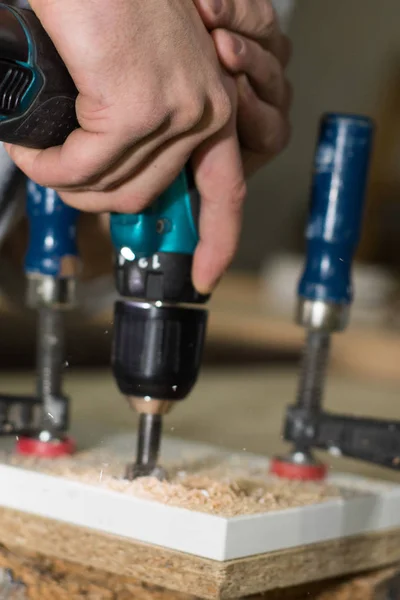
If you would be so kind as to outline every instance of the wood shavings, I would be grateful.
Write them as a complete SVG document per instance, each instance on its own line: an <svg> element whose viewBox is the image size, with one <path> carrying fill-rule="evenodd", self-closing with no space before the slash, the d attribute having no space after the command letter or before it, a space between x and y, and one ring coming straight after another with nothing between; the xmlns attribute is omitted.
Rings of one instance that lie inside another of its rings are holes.
<svg viewBox="0 0 400 600"><path fill-rule="evenodd" d="M268 475L262 468L253 466L250 460L222 457L215 461L210 460L187 462L166 466L170 474L169 481L161 482L154 478L144 478L129 482L121 478L125 464L119 457L97 450L54 461L44 459L26 458L10 455L7 459L8 464L38 471L55 476L60 476L90 485L103 487L110 490L148 500L186 509L227 517L256 514L287 509L319 503L342 495L342 491L337 487L322 483L287 481Z"/></svg>
<svg viewBox="0 0 400 600"><path fill-rule="evenodd" d="M205 475L188 475L179 481L163 482L149 478L138 480L130 484L132 493L137 496L192 510L202 511L227 517L255 514L286 509L318 503L339 495L339 490L326 485L283 481L267 476L262 480L238 480L227 475L223 480L217 480Z"/></svg>

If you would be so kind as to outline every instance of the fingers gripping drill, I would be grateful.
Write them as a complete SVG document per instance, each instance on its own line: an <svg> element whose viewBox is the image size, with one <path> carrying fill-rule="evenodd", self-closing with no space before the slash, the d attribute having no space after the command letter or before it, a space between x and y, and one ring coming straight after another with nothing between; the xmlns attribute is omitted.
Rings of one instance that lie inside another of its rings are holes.
<svg viewBox="0 0 400 600"><path fill-rule="evenodd" d="M112 368L119 389L129 400L130 405L140 413L137 459L127 470L127 478L151 474L163 475L157 468L163 417L175 403L188 395L196 381L200 369L208 312L198 307L209 299L198 294L192 285L191 274L193 254L198 242L197 224L199 212L199 196L195 188L191 172L188 166L170 187L144 213L131 215L111 214L111 235L116 254L116 285L122 299L116 303L112 352ZM42 149L62 144L71 132L79 127L75 111L77 90L53 44L32 11L18 10L0 3L0 141Z"/></svg>

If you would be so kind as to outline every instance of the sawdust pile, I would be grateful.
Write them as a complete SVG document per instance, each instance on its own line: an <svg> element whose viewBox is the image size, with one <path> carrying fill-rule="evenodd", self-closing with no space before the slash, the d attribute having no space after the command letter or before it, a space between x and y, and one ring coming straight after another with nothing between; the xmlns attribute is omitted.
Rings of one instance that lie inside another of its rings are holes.
<svg viewBox="0 0 400 600"><path fill-rule="evenodd" d="M261 513L314 504L339 495L339 491L327 485L295 482L285 482L281 480L268 477L261 479L254 479L236 478L226 474L221 478L217 479L211 475L205 474L183 476L170 482L163 482L150 478L139 480L130 484L129 492L139 497L157 501L167 504L228 517Z"/></svg>
<svg viewBox="0 0 400 600"><path fill-rule="evenodd" d="M115 457L111 459L107 456L108 462L103 461L106 457L90 452L80 454L79 460L68 458L52 461L10 456L8 462L13 465L36 470L48 474L62 477L148 500L186 509L227 517L256 514L315 504L343 495L343 491L331 485L321 483L286 481L269 475L262 469L256 469L245 463L236 464L228 459L220 460L217 465L211 466L206 461L202 463L175 465L168 469L170 476L169 481L161 482L154 478L144 478L129 482L121 478L125 464Z"/></svg>
<svg viewBox="0 0 400 600"><path fill-rule="evenodd" d="M227 476L217 480L210 476L204 475L186 475L179 480L168 483L162 482L155 479L143 479L132 483L132 492L137 496L192 510L198 510L229 517L267 512L319 503L327 499L338 495L339 491L328 486L323 485L294 482L289 483L267 477L263 480L237 479Z"/></svg>

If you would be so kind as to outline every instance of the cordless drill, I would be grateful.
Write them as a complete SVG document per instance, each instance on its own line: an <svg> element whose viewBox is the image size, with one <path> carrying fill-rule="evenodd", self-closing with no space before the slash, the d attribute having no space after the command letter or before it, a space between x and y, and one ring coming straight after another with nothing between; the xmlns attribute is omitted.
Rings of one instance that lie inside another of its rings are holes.
<svg viewBox="0 0 400 600"><path fill-rule="evenodd" d="M111 214L111 236L116 252L116 286L122 298L115 306L114 332L112 350L112 368L119 389L129 400L130 405L140 413L137 458L135 463L128 466L126 476L130 479L151 474L162 477L163 473L158 464L162 427L162 417L180 400L186 398L198 378L207 324L207 311L200 307L209 299L195 291L191 277L193 254L198 242L199 197L188 165L166 192L141 214ZM43 149L63 144L69 134L79 127L75 110L77 90L56 49L32 11L15 9L0 3L0 140L28 147Z"/></svg>

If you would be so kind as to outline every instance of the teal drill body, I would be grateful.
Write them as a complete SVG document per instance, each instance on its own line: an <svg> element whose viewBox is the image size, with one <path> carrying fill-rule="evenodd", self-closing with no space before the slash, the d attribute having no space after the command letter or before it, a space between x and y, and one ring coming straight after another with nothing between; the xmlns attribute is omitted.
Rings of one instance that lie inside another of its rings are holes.
<svg viewBox="0 0 400 600"><path fill-rule="evenodd" d="M198 231L195 212L196 211L197 193L191 182L189 170L185 169L168 189L147 209L140 214L111 214L111 234L113 245L118 253L127 249L137 258L148 258L158 253L174 253L188 255L193 255L198 243Z"/></svg>

